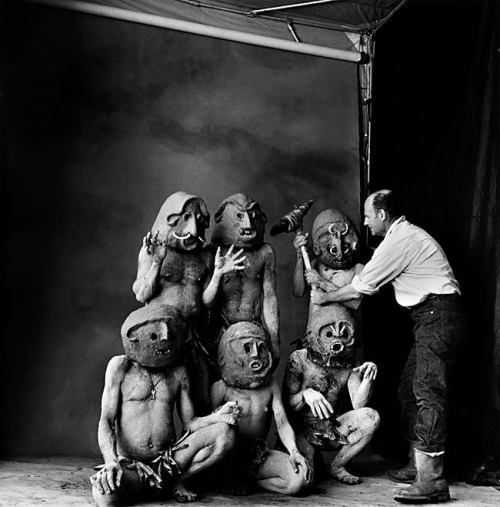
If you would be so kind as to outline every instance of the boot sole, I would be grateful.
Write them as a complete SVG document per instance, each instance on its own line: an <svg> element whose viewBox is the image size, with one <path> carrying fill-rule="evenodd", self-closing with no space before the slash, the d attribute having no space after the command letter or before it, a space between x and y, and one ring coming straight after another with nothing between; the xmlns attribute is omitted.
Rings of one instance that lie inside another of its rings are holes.
<svg viewBox="0 0 500 507"><path fill-rule="evenodd" d="M448 492L444 492L442 493L438 493L431 495L424 496L404 497L402 496L398 497L394 496L394 500L401 503L410 504L436 503L442 502L446 502L450 500L450 496Z"/></svg>

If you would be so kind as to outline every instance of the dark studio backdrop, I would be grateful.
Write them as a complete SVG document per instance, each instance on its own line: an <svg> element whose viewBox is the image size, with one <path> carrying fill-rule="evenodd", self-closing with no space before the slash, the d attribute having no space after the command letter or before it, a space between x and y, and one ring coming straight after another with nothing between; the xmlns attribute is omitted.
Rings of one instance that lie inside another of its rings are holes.
<svg viewBox="0 0 500 507"><path fill-rule="evenodd" d="M260 202L271 224L292 206L312 197L317 200L304 225L309 229L315 214L326 207L339 206L359 224L360 200L356 76L355 65L236 44L41 7L16 7L4 12L2 31L2 115L6 230L3 250L8 324L3 336L2 384L4 388L1 445L3 455L98 454L96 430L105 365L111 356L121 352L119 329L127 313L139 306L131 292L142 235L150 228L163 199L179 188L204 197L212 215L221 199L242 190ZM483 458L492 437L463 439L463 433L495 435L500 413L498 394L498 341L498 315L495 322L498 245L495 135L498 121L498 55L495 51L495 1L411 1L379 31L374 78L372 188L392 187L404 194L409 219L429 230L443 245L462 284L471 324L468 343L460 362L453 407L452 441L469 463ZM411 339L408 315L394 304L390 288L375 298L365 298L364 343L367 359L376 360L381 372L372 403L382 412L382 424L373 448L389 458L403 455L395 388ZM291 235L272 238L278 257L278 286L282 320L283 362L305 326L308 302L291 297L291 281L295 255Z"/></svg>

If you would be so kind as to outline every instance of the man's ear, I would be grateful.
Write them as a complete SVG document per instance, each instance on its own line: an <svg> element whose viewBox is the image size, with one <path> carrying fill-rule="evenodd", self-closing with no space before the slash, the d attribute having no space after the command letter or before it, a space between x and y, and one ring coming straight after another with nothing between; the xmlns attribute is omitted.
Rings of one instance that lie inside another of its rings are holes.
<svg viewBox="0 0 500 507"><path fill-rule="evenodd" d="M383 209L379 209L378 212L379 216L382 221L385 221L387 218L387 214L385 210Z"/></svg>

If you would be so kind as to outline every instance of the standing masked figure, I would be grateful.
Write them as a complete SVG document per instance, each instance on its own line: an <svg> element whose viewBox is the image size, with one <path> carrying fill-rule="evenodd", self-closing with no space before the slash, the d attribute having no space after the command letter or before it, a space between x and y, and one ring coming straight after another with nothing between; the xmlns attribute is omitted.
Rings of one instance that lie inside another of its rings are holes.
<svg viewBox="0 0 500 507"><path fill-rule="evenodd" d="M287 405L291 423L297 435L297 444L301 453L308 458L311 465L322 451L338 451L330 466L330 475L345 484L357 484L361 480L347 471L345 465L369 443L379 423L379 417L376 411L366 406L369 400L377 369L374 363L366 362L356 368L355 357L355 323L349 311L341 305L333 304L317 308L309 321L307 331L303 341L304 348L297 350L290 355L287 362L284 384L284 398ZM343 414L338 413L339 398L343 389L347 388L353 409Z"/></svg>
<svg viewBox="0 0 500 507"><path fill-rule="evenodd" d="M363 269L363 265L356 262L359 248L359 236L351 220L339 210L333 209L326 209L315 218L312 230L313 250L315 257L312 263L312 269L304 273L304 266L300 248L307 245L308 234L298 233L294 241L294 246L297 252L297 261L294 276L294 295L301 296L306 292L306 282L311 286L317 287L325 291L335 290L350 283L354 276ZM347 307L354 310L359 309L360 299L349 301L342 303ZM311 305L310 314L313 310Z"/></svg>
<svg viewBox="0 0 500 507"><path fill-rule="evenodd" d="M212 298L208 303L210 307L212 332L216 341L222 330L237 322L256 322L262 324L269 333L271 341L271 349L275 366L279 357L279 321L278 302L276 293L275 268L276 263L274 250L269 244L264 242L264 237L266 218L258 203L243 194L239 193L226 198L220 205L215 215L215 223L212 238L212 242L219 254L231 255L233 248L241 250L236 255L245 254L244 267L225 274L218 290L212 293Z"/></svg>
<svg viewBox="0 0 500 507"><path fill-rule="evenodd" d="M114 356L107 366L98 431L99 444L105 463L96 474L91 477L94 499L99 506L116 505L145 500L152 495L172 496L180 502L193 501L197 496L184 486L184 480L219 461L233 446L239 411L236 404L227 404L209 416L198 418L194 417L186 369L179 361L186 338L187 327L180 313L173 307L153 303L130 313L122 327L122 341L126 355ZM174 425L174 406L178 407L180 419L187 433L178 441Z"/></svg>
<svg viewBox="0 0 500 507"><path fill-rule="evenodd" d="M268 490L285 494L295 494L310 482L310 469L307 462L297 449L295 437L284 410L279 386L272 376L273 368L273 360L268 332L260 325L248 322L239 322L228 327L219 341L218 356L221 379L213 384L211 392L212 406L217 407L224 402L237 403L241 410L241 414L234 450L223 461L224 468L223 475L226 479L225 491L232 494L246 494L250 486L257 485ZM288 453L267 449L266 438L273 415L279 435Z"/></svg>
<svg viewBox="0 0 500 507"><path fill-rule="evenodd" d="M146 235L139 253L137 278L133 285L133 290L139 302L167 304L175 308L188 325L187 339L191 345L187 351L190 374L193 385L193 392L196 406L203 410L208 398L208 371L199 332L199 328L202 306L206 296L215 290L220 279L224 274L236 269L243 260L230 252L225 256L219 256L214 268L211 254L204 246L206 229L209 224L209 216L205 203L201 198L180 191L169 196L162 206L150 232ZM210 276L213 268L213 280Z"/></svg>

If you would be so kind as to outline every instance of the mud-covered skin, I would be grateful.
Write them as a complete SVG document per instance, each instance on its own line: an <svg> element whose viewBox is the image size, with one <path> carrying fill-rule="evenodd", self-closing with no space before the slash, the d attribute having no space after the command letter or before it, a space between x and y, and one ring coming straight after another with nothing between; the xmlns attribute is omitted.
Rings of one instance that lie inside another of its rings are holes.
<svg viewBox="0 0 500 507"><path fill-rule="evenodd" d="M226 493L237 494L247 494L249 485L255 484L264 489L283 494L296 494L311 481L310 467L297 448L294 433L288 421L281 398L279 386L273 378L268 383L254 389L245 389L229 386L221 379L212 386L211 395L212 405L216 407L225 402L237 402L241 410L241 417L238 424L238 439L241 439L240 445L236 445L232 453L227 456L222 463L225 482L222 487ZM265 439L274 416L278 433L288 453L274 450L267 450L264 457L255 468L246 468L241 464L251 462L254 457L246 455L253 452L254 444Z"/></svg>
<svg viewBox="0 0 500 507"><path fill-rule="evenodd" d="M330 464L330 473L336 479L347 484L358 484L360 479L348 473L345 466L351 458L367 445L379 423L379 417L376 411L366 407L371 391L371 386L376 374L376 367L371 363L365 363L357 368L343 368L329 367L315 363L309 358L308 349L301 349L292 353L287 362L284 383L284 397L291 423L297 435L297 444L300 451L313 464L315 453L323 451L339 451ZM354 409L343 414L337 414L336 409L341 393L347 387ZM339 443L340 439L349 442L343 445Z"/></svg>
<svg viewBox="0 0 500 507"><path fill-rule="evenodd" d="M218 328L242 321L262 323L270 333L274 358L279 358L279 312L276 291L276 261L274 249L263 241L266 219L257 203L243 194L235 194L222 202L215 216L215 225L212 237L213 249L220 246L222 255L226 254L231 245L243 249L246 257L243 270L225 274L211 310L213 316L212 323L215 335Z"/></svg>
<svg viewBox="0 0 500 507"><path fill-rule="evenodd" d="M177 438L173 422L174 407L178 406L181 422L190 433L178 448L172 451L172 457L181 474L163 478L164 484L160 489L167 494L172 494L179 501L194 501L197 495L184 488L183 480L217 462L233 447L235 435L233 426L237 423L239 412L234 413L235 404L227 404L215 413L203 418L194 418L192 405L189 394L189 381L185 367L180 365L165 369L147 369L125 356L115 356L110 361L107 368L98 433L99 444L104 460L104 467L91 478L94 498L99 506L127 503L133 498L138 500L147 499L151 491L150 486L141 481L138 472L122 466L119 456L149 464L161 454L171 449Z"/></svg>
<svg viewBox="0 0 500 507"><path fill-rule="evenodd" d="M340 211L333 209L326 209L315 218L312 231L313 249L315 256L311 264L313 269L305 273L302 258L299 254L301 246L307 246L307 234L298 233L293 244L298 252L294 278L294 294L301 297L306 291L305 280L310 285L326 291L334 291L351 283L353 277L363 269L363 265L356 262L359 246L359 235L351 220ZM352 309L359 309L361 299L343 302L345 306ZM315 309L311 305L310 314Z"/></svg>

